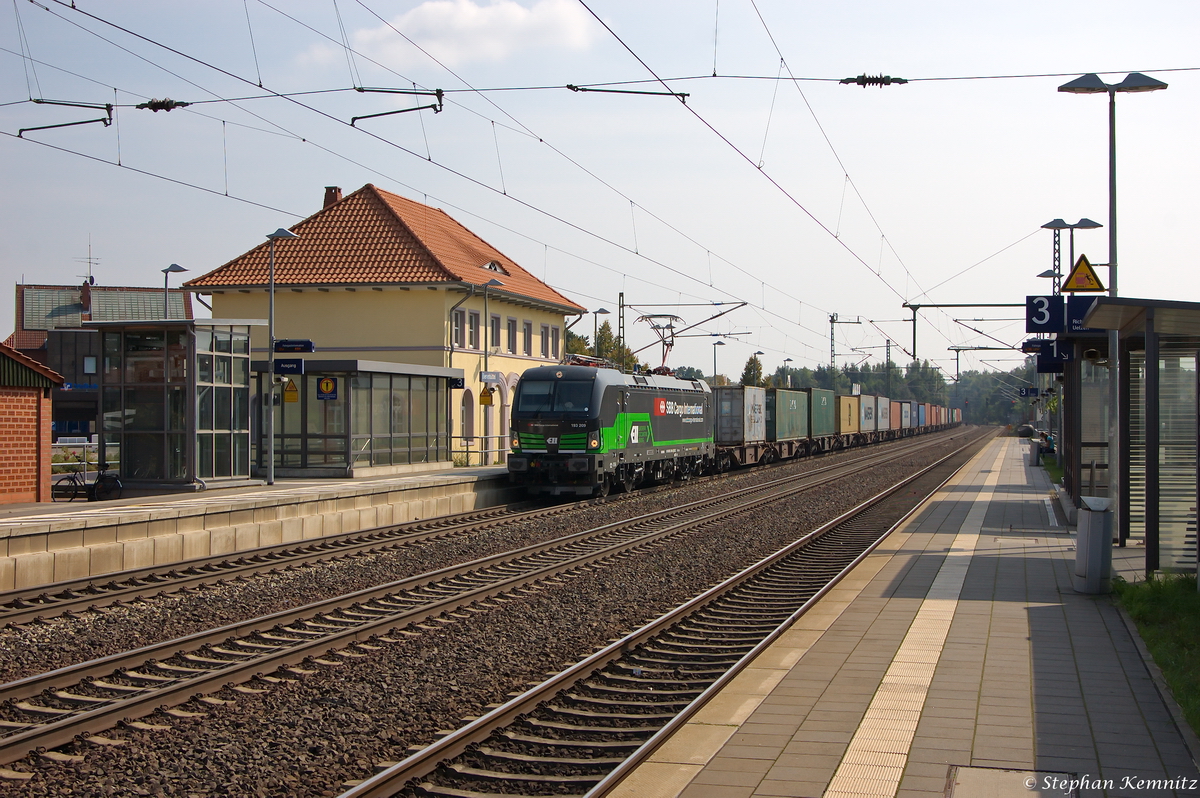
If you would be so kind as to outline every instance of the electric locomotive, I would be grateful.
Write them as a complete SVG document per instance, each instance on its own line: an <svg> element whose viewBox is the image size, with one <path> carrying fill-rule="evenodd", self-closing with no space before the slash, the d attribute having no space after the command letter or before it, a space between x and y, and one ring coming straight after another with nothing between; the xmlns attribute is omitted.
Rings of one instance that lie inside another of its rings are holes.
<svg viewBox="0 0 1200 798"><path fill-rule="evenodd" d="M711 469L714 458L714 411L710 388L703 382L650 374L625 374L615 369L573 365L533 367L522 374L511 410L511 452L508 459L510 482L524 486L529 493L574 496L606 495L613 489L629 491L643 483L694 476Z"/></svg>

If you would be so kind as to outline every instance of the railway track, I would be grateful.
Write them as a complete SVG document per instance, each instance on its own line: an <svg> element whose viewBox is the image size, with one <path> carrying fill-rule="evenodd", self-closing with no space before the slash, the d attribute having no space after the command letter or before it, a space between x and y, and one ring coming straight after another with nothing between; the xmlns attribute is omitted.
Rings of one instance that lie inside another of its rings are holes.
<svg viewBox="0 0 1200 798"><path fill-rule="evenodd" d="M871 551L964 463L976 440L669 613L342 794L342 798L382 798L396 795L442 798L497 798L501 796L602 796L751 661ZM901 493L907 486L924 482L918 497Z"/></svg>
<svg viewBox="0 0 1200 798"><path fill-rule="evenodd" d="M369 655L374 648L391 642L390 633L421 634L422 625L438 624L442 614L484 612L497 601L518 597L544 580L567 578L614 558L636 556L639 551L778 499L825 485L863 468L857 457L816 473L791 476L653 514L630 522L620 522L523 549L470 562L330 600L0 685L0 763L12 762L34 748L50 749L71 741L78 734L102 731L123 718L135 717L229 683L250 680L261 673L257 686L243 685L236 689L251 692L310 673L313 665L331 666L344 659ZM916 446L876 453L876 462L911 457Z"/></svg>

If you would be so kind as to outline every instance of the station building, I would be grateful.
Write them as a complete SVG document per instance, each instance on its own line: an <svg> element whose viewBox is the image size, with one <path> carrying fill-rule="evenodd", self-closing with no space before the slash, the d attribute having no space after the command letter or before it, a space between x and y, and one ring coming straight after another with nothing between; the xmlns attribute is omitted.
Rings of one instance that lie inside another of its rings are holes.
<svg viewBox="0 0 1200 798"><path fill-rule="evenodd" d="M275 339L313 341L315 353L275 355L304 361L304 375L290 375L274 401L276 473L281 476L357 476L404 472L456 462L473 465L501 463L507 450L509 403L518 378L527 367L557 362L562 358L567 317L583 314L585 309L557 292L442 211L369 185L343 197L340 188L327 186L322 210L289 229L299 238L275 241ZM266 241L209 273L185 283L186 289L211 297L214 318L268 319L271 244ZM269 390L267 328L252 327L250 344L257 427L253 441L255 469L265 470L264 408Z"/></svg>
<svg viewBox="0 0 1200 798"><path fill-rule="evenodd" d="M0 503L50 501L51 454L50 441L51 391L62 384L63 376L4 344L0 344Z"/></svg>

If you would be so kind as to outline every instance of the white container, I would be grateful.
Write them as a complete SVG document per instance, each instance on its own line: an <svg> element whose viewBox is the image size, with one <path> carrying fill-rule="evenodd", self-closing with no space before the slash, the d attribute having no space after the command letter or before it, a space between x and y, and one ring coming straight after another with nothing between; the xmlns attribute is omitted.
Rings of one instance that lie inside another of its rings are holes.
<svg viewBox="0 0 1200 798"><path fill-rule="evenodd" d="M879 396L876 399L877 412L876 410L877 424L877 430L882 431L891 429L890 398Z"/></svg>
<svg viewBox="0 0 1200 798"><path fill-rule="evenodd" d="M717 426L716 443L723 445L737 445L751 443L760 443L766 441L766 428L765 415L766 391L762 388L743 386L726 386L716 388L714 392L717 411Z"/></svg>
<svg viewBox="0 0 1200 798"><path fill-rule="evenodd" d="M877 405L877 401L875 396L867 395L861 395L859 403L860 407L860 419L859 430L862 432L875 432L878 428Z"/></svg>

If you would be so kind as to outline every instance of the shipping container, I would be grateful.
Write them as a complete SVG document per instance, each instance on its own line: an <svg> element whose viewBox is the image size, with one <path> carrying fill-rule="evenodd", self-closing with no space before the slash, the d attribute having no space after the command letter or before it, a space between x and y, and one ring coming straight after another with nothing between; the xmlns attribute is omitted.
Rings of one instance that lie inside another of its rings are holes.
<svg viewBox="0 0 1200 798"><path fill-rule="evenodd" d="M914 426L919 427L924 427L927 423L927 411L928 405L925 403L918 403L915 405L918 415Z"/></svg>
<svg viewBox="0 0 1200 798"><path fill-rule="evenodd" d="M836 433L836 415L833 391L826 389L812 388L805 391L809 394L809 433L811 438L830 437Z"/></svg>
<svg viewBox="0 0 1200 798"><path fill-rule="evenodd" d="M863 432L873 432L878 429L877 412L877 397L869 395L861 395L859 398L859 430Z"/></svg>
<svg viewBox="0 0 1200 798"><path fill-rule="evenodd" d="M954 423L961 423L962 419L962 409L957 407L954 411Z"/></svg>
<svg viewBox="0 0 1200 798"><path fill-rule="evenodd" d="M809 421L809 396L807 392L779 389L768 389L766 393L766 438L770 441L775 441L799 439L808 437Z"/></svg>
<svg viewBox="0 0 1200 798"><path fill-rule="evenodd" d="M902 402L898 400L890 400L890 428L896 430L902 429L901 414L902 406Z"/></svg>
<svg viewBox="0 0 1200 798"><path fill-rule="evenodd" d="M892 428L891 415L891 402L889 398L880 396L876 398L876 406L877 430L884 431Z"/></svg>
<svg viewBox="0 0 1200 798"><path fill-rule="evenodd" d="M852 434L859 431L859 396L844 396L840 395L836 397L837 421L837 433L841 435Z"/></svg>
<svg viewBox="0 0 1200 798"><path fill-rule="evenodd" d="M713 389L717 411L717 432L715 443L723 445L735 445L764 442L766 438L765 415L765 389L746 386L723 386Z"/></svg>
<svg viewBox="0 0 1200 798"><path fill-rule="evenodd" d="M914 404L910 401L904 401L900 403L901 405L901 427L908 430L914 426L914 418L915 414L912 410Z"/></svg>

